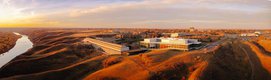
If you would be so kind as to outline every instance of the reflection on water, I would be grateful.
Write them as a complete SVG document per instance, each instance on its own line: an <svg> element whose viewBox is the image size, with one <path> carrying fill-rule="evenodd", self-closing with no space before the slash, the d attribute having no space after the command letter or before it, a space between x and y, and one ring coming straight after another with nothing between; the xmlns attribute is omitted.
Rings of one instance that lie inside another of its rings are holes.
<svg viewBox="0 0 271 80"><path fill-rule="evenodd" d="M20 33L15 33L14 31L14 34L23 36L17 40L16 43L16 44L12 49L5 53L1 55L0 56L0 67L1 67L17 56L25 52L29 49L32 48L33 44L29 39L28 36L19 34Z"/></svg>

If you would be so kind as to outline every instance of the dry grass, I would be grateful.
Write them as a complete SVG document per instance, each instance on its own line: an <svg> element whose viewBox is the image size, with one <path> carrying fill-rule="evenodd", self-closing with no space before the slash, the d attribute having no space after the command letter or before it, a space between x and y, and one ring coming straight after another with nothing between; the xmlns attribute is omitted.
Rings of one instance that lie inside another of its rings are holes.
<svg viewBox="0 0 271 80"><path fill-rule="evenodd" d="M39 30L35 31L31 31L23 34L28 34L30 38L34 43L34 47L25 53L17 57L6 65L0 69L0 78L21 75L28 75L32 74L45 72L47 71L59 69L78 63L87 59L93 58L101 55L101 53L95 51L93 47L91 47L91 45L80 44L81 38L76 37L72 38L67 38L67 36L71 35L74 33L66 32L68 33L62 32L51 32L44 30L41 31ZM43 76L39 76L40 78ZM65 74L67 73L62 73Z"/></svg>
<svg viewBox="0 0 271 80"><path fill-rule="evenodd" d="M199 78L203 75L202 72L204 72L204 71L208 65L208 62L202 62L202 64L201 62L197 68L194 68L197 70L189 70L192 72L188 79L189 80L199 80Z"/></svg>
<svg viewBox="0 0 271 80"><path fill-rule="evenodd" d="M265 69L269 71L270 75L271 73L271 61L270 63L271 59L271 56L266 55L261 49L254 44L249 42L244 43L248 45L249 45L256 54L257 56L260 60L262 65ZM266 43L261 43L264 44Z"/></svg>
<svg viewBox="0 0 271 80"><path fill-rule="evenodd" d="M14 47L16 43L17 39L21 38L19 37L21 36L16 35L11 32L0 32L0 54L4 53L8 51Z"/></svg>
<svg viewBox="0 0 271 80"><path fill-rule="evenodd" d="M111 56L113 57L110 57L103 61L103 67L105 68L113 65L119 63L124 59L121 57Z"/></svg>
<svg viewBox="0 0 271 80"><path fill-rule="evenodd" d="M100 70L87 76L84 80L104 80L106 78L124 79L130 79L128 78L136 73L143 71L144 69L142 68L137 64L130 60L126 58L126 59L123 60L123 61L116 64L110 66L106 68Z"/></svg>
<svg viewBox="0 0 271 80"><path fill-rule="evenodd" d="M176 50L153 50L143 54L130 56L112 55L101 55L101 53L89 45L79 44L83 37L97 35L95 34L89 34L94 32L98 33L108 32L106 31L100 31L86 30L82 31L74 30L50 30L48 31L34 31L35 34L29 33L32 41L36 44L33 49L18 57L3 68L0 69L0 79L13 79L36 80L46 79L51 80L82 80L80 79L89 80L158 80L195 80L199 79L206 80L247 80L249 76L251 67L248 64L248 59L242 51L243 49L236 47L240 45L249 50L249 47L238 42L232 43L228 42L219 47L215 47L208 50L198 50L187 52L183 52ZM256 52L258 56L262 57L261 60L262 64L266 66L265 68L271 69L268 62L270 58L268 58L259 52L258 53L257 47L247 52L251 53Z"/></svg>
<svg viewBox="0 0 271 80"><path fill-rule="evenodd" d="M214 51L213 58L212 56L210 60L209 58L208 64L205 68L201 74L198 78L198 80L246 80L250 79L251 70L251 66L248 60L246 53L242 48L245 48L246 46L242 44L241 45L239 41L235 41L233 42L230 41L223 44L222 45L219 49ZM247 54L252 54L251 51L246 51L249 53Z"/></svg>
<svg viewBox="0 0 271 80"><path fill-rule="evenodd" d="M208 65L203 65L195 67L193 66L195 65L202 64L202 62L200 62L205 60L202 60L196 61L193 59L197 56L204 56L209 54L198 53L194 52L195 53L183 53L179 51L173 50L153 50L155 51L148 52L144 54L126 57L120 62L114 63L114 65L108 66L107 67L96 72L88 75L85 79L86 80L98 79L99 80L109 79L126 80L132 79L135 80L168 80L168 79L172 80L189 79L190 75L195 78L199 77L194 75L200 75L201 73L200 69L202 70ZM190 71L189 68L190 68L193 67L196 69ZM114 57L113 60L114 61L118 58Z"/></svg>
<svg viewBox="0 0 271 80"><path fill-rule="evenodd" d="M271 52L271 40L259 40L258 42L266 51Z"/></svg>

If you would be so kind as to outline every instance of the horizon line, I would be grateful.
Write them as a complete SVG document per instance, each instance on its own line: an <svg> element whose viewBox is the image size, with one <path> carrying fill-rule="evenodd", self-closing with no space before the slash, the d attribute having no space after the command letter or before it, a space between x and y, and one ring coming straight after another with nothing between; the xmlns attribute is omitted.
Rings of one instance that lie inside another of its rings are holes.
<svg viewBox="0 0 271 80"><path fill-rule="evenodd" d="M131 27L133 28L129 27L131 28L125 27L37 27L39 28L35 27L0 27L0 29L85 29L83 28L88 29L189 29L192 27L182 28L137 28ZM202 28L194 27L195 29L204 30L271 30L271 26L270 28L257 28L259 29L253 28Z"/></svg>

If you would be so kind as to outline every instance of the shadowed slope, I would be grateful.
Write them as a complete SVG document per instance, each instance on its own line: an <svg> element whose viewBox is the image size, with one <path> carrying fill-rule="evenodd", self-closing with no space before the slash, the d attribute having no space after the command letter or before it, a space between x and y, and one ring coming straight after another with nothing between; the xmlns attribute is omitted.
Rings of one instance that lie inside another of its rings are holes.
<svg viewBox="0 0 271 80"><path fill-rule="evenodd" d="M46 31L40 31L36 33L36 31L31 32L36 34L27 33L32 35L30 35L31 40L35 42L36 45L31 49L25 53L17 57L7 64L0 69L0 78L13 76L18 75L23 75L37 73L58 69L71 65L72 65L87 59L101 55L101 53L100 52L96 52L92 46L91 45L81 44L80 42L82 38L66 38L64 37L69 36L67 32L67 34L63 33L59 33L61 35L57 35L58 33L50 33ZM42 42L44 44L38 44ZM51 37L49 37L53 35L55 36ZM59 40L58 38L63 38ZM42 38L45 37L47 38Z"/></svg>
<svg viewBox="0 0 271 80"><path fill-rule="evenodd" d="M270 57L267 52L266 54L265 51L261 49L258 47L257 47L256 43L252 44L254 43L246 42L245 44L249 45L256 54L258 58L259 58L262 65L265 69L269 71L269 75L271 75L271 61L270 63L271 59L271 55Z"/></svg>
<svg viewBox="0 0 271 80"><path fill-rule="evenodd" d="M19 56L0 69L0 79L7 80L13 79L18 80L82 80L80 79L89 80L160 80L264 80L269 79L270 75L267 70L269 63L265 63L265 59L270 59L262 56L261 48L253 47L249 44L245 44L241 41L232 40L228 40L219 46L208 47L207 49L196 50L187 52L176 50L162 49L164 50L151 50L141 54L129 56L121 55L104 55L99 51L94 49L93 45L83 44L80 42L84 37L81 36L89 37L94 35L89 33L80 35L82 31L77 32L71 31L57 31L52 30L48 31L38 31L37 35L32 34L31 40L35 40L36 46L24 54ZM75 35L81 37L75 37Z"/></svg>
<svg viewBox="0 0 271 80"><path fill-rule="evenodd" d="M226 44L223 45L222 48L218 50L214 56L210 61L208 66L201 77L201 80L269 80L270 78L270 76L266 69L264 69L260 62L260 60L257 56L251 49L248 45L242 44L244 43L237 41L233 41L235 42L230 42Z"/></svg>

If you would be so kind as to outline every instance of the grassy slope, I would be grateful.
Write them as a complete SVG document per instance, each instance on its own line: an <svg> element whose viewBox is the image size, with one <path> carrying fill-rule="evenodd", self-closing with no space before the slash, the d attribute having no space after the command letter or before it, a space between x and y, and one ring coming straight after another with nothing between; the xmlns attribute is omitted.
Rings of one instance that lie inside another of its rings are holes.
<svg viewBox="0 0 271 80"><path fill-rule="evenodd" d="M21 38L19 37L21 36L16 35L11 32L0 32L0 54L2 54L8 51L14 47L16 43L17 39Z"/></svg>
<svg viewBox="0 0 271 80"><path fill-rule="evenodd" d="M245 54L242 50L243 49L239 48L237 44L239 42L226 42L228 43L224 43L222 47L219 50L215 51L215 53L214 57L210 60L208 65L202 74L200 78L200 80L245 80L249 78L249 74L250 74L249 70L251 69L249 63Z"/></svg>
<svg viewBox="0 0 271 80"><path fill-rule="evenodd" d="M100 55L102 54L100 52L96 52L91 45L87 45L78 43L79 42L84 38L79 37L69 38L64 38L66 37L72 34L73 33L52 33L45 31L34 31L29 33L28 33L31 39L34 43L35 44L34 48L33 48L27 52L17 57L0 69L0 78L21 75L26 75L44 72L52 70L60 69L80 62Z"/></svg>
<svg viewBox="0 0 271 80"><path fill-rule="evenodd" d="M267 51L271 53L271 40L259 40L258 43Z"/></svg>
<svg viewBox="0 0 271 80"><path fill-rule="evenodd" d="M233 42L228 42L224 44L223 45L219 50L215 51L215 53L214 57L211 58L208 64L208 65L202 74L200 78L200 80L250 80L248 79L257 80L267 80L271 79L271 75L269 74L267 70L266 65L271 65L268 63L263 64L263 60L265 62L268 62L268 60L264 60L265 58L259 58L262 56L254 49L257 47L252 47L246 43L244 43L239 41L235 41Z"/></svg>
<svg viewBox="0 0 271 80"><path fill-rule="evenodd" d="M186 52L182 52L174 50L156 50L150 52L139 55L131 56L127 57L123 57L124 59L120 62L116 64L109 67L107 67L96 72L88 75L85 79L85 80L98 79L119 79L123 80L127 79L140 80L165 80L170 79L172 80L187 79L194 71L195 70L201 66L196 65L204 63L203 57L209 56L211 54L206 54L195 52L188 53ZM198 56L202 57L200 58L202 59L196 60L194 58Z"/></svg>
<svg viewBox="0 0 271 80"><path fill-rule="evenodd" d="M248 44L256 54L257 56L260 60L262 65L265 69L269 71L270 75L271 73L271 61L270 63L271 60L271 56L266 54L265 52L264 54L264 50L262 50L258 47L256 47L258 46L254 44L249 42L246 42L247 46Z"/></svg>
<svg viewBox="0 0 271 80"><path fill-rule="evenodd" d="M23 54L24 55L19 56L3 68L0 69L0 79L44 80L76 80L78 79L93 80L97 79L102 80L125 80L129 79L138 80L179 80L186 79L193 80L197 79L204 80L246 80L250 78L251 74L250 70L251 70L248 59L245 54L239 46L244 47L251 54L255 54L253 49L252 51L248 46L244 44L239 44L242 42L228 42L219 47L210 50L205 53L204 54L202 50L198 50L189 52L182 52L175 50L156 50L148 52L143 54L131 56L112 55L108 56L103 55L98 51L94 50L93 47L88 47L91 45L86 45L78 44L82 38L82 36L78 37L72 37L69 35L75 34L74 32L64 31L36 31L35 33L39 32L39 34L31 34L31 39L36 44L34 48ZM258 72L260 75L262 71L259 68ZM264 77L256 79L261 80L266 77ZM80 33L76 33L77 36Z"/></svg>

